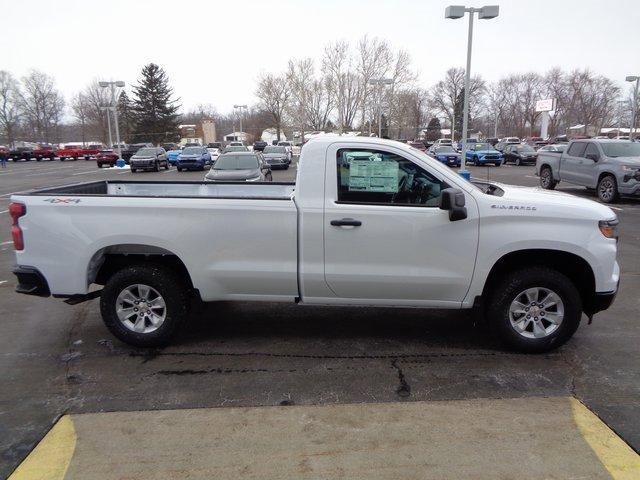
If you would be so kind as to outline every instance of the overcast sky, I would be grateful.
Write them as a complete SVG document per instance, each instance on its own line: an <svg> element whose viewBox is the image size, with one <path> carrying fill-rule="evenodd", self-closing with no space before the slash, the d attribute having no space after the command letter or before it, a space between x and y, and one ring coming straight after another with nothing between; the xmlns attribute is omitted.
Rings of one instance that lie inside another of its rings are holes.
<svg viewBox="0 0 640 480"><path fill-rule="evenodd" d="M314 57L319 63L325 43L341 39L355 42L365 34L386 39L394 48L408 50L423 87L430 87L450 66L465 66L467 20L444 20L444 9L451 2L436 0L238 0L180 1L158 0L0 0L2 19L2 42L0 48L0 67L20 77L33 67L53 75L67 99L94 78L124 80L129 86L135 82L142 66L149 62L157 63L167 71L171 84L185 109L210 102L223 114L235 103L254 103L255 80L262 72L284 70L290 58ZM500 16L494 20L475 21L472 72L492 81L511 72L537 71L542 73L554 66L570 69L587 67L622 83L626 74L640 74L640 0L535 0L499 0Z"/></svg>

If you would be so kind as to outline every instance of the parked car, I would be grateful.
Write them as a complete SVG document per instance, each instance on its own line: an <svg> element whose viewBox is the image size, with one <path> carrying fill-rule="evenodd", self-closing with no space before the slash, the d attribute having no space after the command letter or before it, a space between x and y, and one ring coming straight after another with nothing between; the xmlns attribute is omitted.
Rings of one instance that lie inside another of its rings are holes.
<svg viewBox="0 0 640 480"><path fill-rule="evenodd" d="M452 140L449 138L440 138L435 141L432 146L433 147L446 145L453 146Z"/></svg>
<svg viewBox="0 0 640 480"><path fill-rule="evenodd" d="M554 189L560 181L583 186L595 190L598 197L604 203L615 203L621 195L630 196L640 196L640 144L633 142L621 140L572 140L569 144L567 150L560 154L540 151L536 165L536 172L540 179L540 185L546 189Z"/></svg>
<svg viewBox="0 0 640 480"><path fill-rule="evenodd" d="M540 148L550 143L541 137L528 137L522 142L529 145L536 149Z"/></svg>
<svg viewBox="0 0 640 480"><path fill-rule="evenodd" d="M485 142L490 144L493 146L495 146L499 141L499 139L495 137L490 137L485 139Z"/></svg>
<svg viewBox="0 0 640 480"><path fill-rule="evenodd" d="M264 157L265 162L273 169L278 168L288 169L290 165L291 161L291 157L285 146L271 146L267 145L262 152Z"/></svg>
<svg viewBox="0 0 640 480"><path fill-rule="evenodd" d="M152 147L154 146L150 143L138 143L134 144L126 145L126 148L121 149L121 156L125 163L129 164L130 158L138 152L141 148Z"/></svg>
<svg viewBox="0 0 640 480"><path fill-rule="evenodd" d="M516 137L507 137L503 139L502 139L496 144L495 144L494 148L500 152L503 152L506 145L514 144L518 144L521 143L520 139Z"/></svg>
<svg viewBox="0 0 640 480"><path fill-rule="evenodd" d="M120 182L113 180L53 187L12 195L9 207L16 257L17 291L24 294L69 298L74 304L100 296L100 312L108 329L120 340L136 347L156 347L168 344L187 322L193 300L286 302L290 303L464 309L477 308L477 313L509 348L527 352L544 352L558 347L569 340L584 318L608 308L614 300L620 279L616 234L617 217L609 207L575 196L487 182L472 184L427 155L399 142L370 138L326 136L311 140L304 148L296 183L221 183L210 189L204 182ZM228 155L231 172L259 166L257 152ZM71 208L67 202L42 201L61 197L75 202ZM348 168L340 168L353 153L358 154ZM51 239L56 239L56 255L51 255Z"/></svg>
<svg viewBox="0 0 640 480"><path fill-rule="evenodd" d="M477 166L491 163L498 167L502 165L503 159L503 155L491 145L487 143L474 143L466 152L465 159L465 163L470 161L472 164Z"/></svg>
<svg viewBox="0 0 640 480"><path fill-rule="evenodd" d="M550 144L544 146L539 149L538 148L538 152L548 152L561 153L565 151L567 147L567 144Z"/></svg>
<svg viewBox="0 0 640 480"><path fill-rule="evenodd" d="M47 145L42 145L32 151L32 154L36 161L41 161L45 159L51 161L56 158L56 153L55 149L51 146Z"/></svg>
<svg viewBox="0 0 640 480"><path fill-rule="evenodd" d="M207 147L207 151L208 151L211 157L211 163L215 162L222 152L220 148L214 147Z"/></svg>
<svg viewBox="0 0 640 480"><path fill-rule="evenodd" d="M167 158L169 162L171 165L175 165L177 161L178 157L182 152L182 149L172 149L174 150L167 151Z"/></svg>
<svg viewBox="0 0 640 480"><path fill-rule="evenodd" d="M250 150L245 146L239 145L227 145L229 146L225 147L222 153L242 152L246 152Z"/></svg>
<svg viewBox="0 0 640 480"><path fill-rule="evenodd" d="M102 168L105 164L110 167L115 167L116 163L119 158L117 153L110 149L106 149L100 151L96 156L96 163L98 168Z"/></svg>
<svg viewBox="0 0 640 480"><path fill-rule="evenodd" d="M76 160L80 159L89 160L96 157L96 155L105 147L101 145L89 145L85 147L77 146L65 147L56 151L56 156L60 158L61 161L70 160Z"/></svg>
<svg viewBox="0 0 640 480"><path fill-rule="evenodd" d="M210 142L207 144L207 148L216 148L222 151L223 147L222 143L220 142Z"/></svg>
<svg viewBox="0 0 640 480"><path fill-rule="evenodd" d="M255 141L253 145L253 150L256 151L263 151L266 146L268 145L267 142L263 141Z"/></svg>
<svg viewBox="0 0 640 480"><path fill-rule="evenodd" d="M429 152L430 155L442 163L451 167L459 167L461 164L461 154L456 151L452 146L443 145L441 146L432 146Z"/></svg>
<svg viewBox="0 0 640 480"><path fill-rule="evenodd" d="M236 147L240 146L245 147L244 142L240 141L230 141L227 146L230 147ZM248 149L247 150L248 152Z"/></svg>
<svg viewBox="0 0 640 480"><path fill-rule="evenodd" d="M272 181L272 175L270 166L264 160L259 152L235 152L222 154L204 177L204 181L236 181L257 182Z"/></svg>
<svg viewBox="0 0 640 480"><path fill-rule="evenodd" d="M177 170L180 172L184 170L204 170L206 165L211 165L211 155L205 147L197 147L185 147L178 156L176 163Z"/></svg>
<svg viewBox="0 0 640 480"><path fill-rule="evenodd" d="M136 152L130 159L131 172L134 173L138 170L146 170L159 171L160 167L164 167L167 171L170 167L165 150L161 147L143 147Z"/></svg>
<svg viewBox="0 0 640 480"><path fill-rule="evenodd" d="M413 142L408 142L408 145L419 150L423 152L425 152L428 150L423 142L415 141Z"/></svg>
<svg viewBox="0 0 640 480"><path fill-rule="evenodd" d="M10 150L9 153L9 159L15 162L21 160L30 161L33 157L33 147L17 147Z"/></svg>
<svg viewBox="0 0 640 480"><path fill-rule="evenodd" d="M526 164L535 164L537 157L537 152L531 145L525 144L510 144L505 146L503 153L504 163L512 162L518 166Z"/></svg>
<svg viewBox="0 0 640 480"><path fill-rule="evenodd" d="M164 143L161 145L163 149L164 148L167 153L170 151L179 149L179 146L175 143Z"/></svg>

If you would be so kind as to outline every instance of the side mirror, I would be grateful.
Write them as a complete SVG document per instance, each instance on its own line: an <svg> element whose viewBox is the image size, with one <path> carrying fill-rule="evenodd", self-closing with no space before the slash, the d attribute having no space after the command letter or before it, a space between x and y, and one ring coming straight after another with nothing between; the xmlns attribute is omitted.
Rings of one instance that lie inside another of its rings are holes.
<svg viewBox="0 0 640 480"><path fill-rule="evenodd" d="M465 205L465 196L461 189L455 188L447 188L441 191L439 206L440 209L449 211L449 217L450 221L457 221L467 218L467 211Z"/></svg>
<svg viewBox="0 0 640 480"><path fill-rule="evenodd" d="M596 154L592 154L590 153L585 155L585 158L589 159L595 162L596 162L599 160L599 156Z"/></svg>

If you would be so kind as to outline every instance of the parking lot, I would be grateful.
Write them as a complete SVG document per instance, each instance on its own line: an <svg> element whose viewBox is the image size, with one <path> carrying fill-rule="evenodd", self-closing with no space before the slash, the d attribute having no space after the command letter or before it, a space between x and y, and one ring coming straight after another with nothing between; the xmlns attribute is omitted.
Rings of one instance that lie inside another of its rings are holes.
<svg viewBox="0 0 640 480"><path fill-rule="evenodd" d="M0 478L10 474L64 413L129 412L216 407L369 404L375 406L392 402L468 401L464 408L473 408L477 399L520 399L516 409L535 415L537 408L555 408L553 404L540 404L540 397L576 397L636 451L640 450L640 298L640 200L624 200L613 206L620 219L619 263L622 269L621 290L612 308L596 316L590 326L585 319L574 338L561 349L544 355L527 355L505 352L471 315L459 312L409 309L314 307L290 304L216 303L195 309L188 328L171 347L160 350L134 349L115 340L102 324L97 300L70 307L61 301L14 294L15 281L11 271L14 260L7 210L11 193L40 187L107 179L166 180L201 180L204 173L167 171L132 174L128 171L99 170L93 161L64 162L12 162L0 175L0 310L4 328L0 343L0 373L5 382L0 394ZM539 183L532 167L470 167L473 177L533 187ZM273 181L294 181L296 172L296 161L288 171L273 171ZM590 194L583 189L560 184L559 190L589 198ZM56 244L50 244L50 254L56 255Z"/></svg>

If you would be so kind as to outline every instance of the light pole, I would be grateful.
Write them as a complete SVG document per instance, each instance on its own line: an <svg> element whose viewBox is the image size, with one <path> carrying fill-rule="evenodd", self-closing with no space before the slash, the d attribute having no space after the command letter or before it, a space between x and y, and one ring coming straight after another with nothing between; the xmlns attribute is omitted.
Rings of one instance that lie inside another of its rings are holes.
<svg viewBox="0 0 640 480"><path fill-rule="evenodd" d="M116 91L116 88L124 88L126 82L122 81L99 81L99 87L106 88L110 87L111 93L110 105L107 109L107 116L109 121L108 110L113 108L116 139L118 157L121 158L121 148L119 132L119 127L117 107L117 102L119 98L120 90ZM111 142L111 136L110 121L109 124L109 130L110 144Z"/></svg>
<svg viewBox="0 0 640 480"><path fill-rule="evenodd" d="M247 105L234 105L234 110L240 110L239 118L240 124L240 133L243 139L242 141L244 144L244 139L242 122L243 110L247 110L248 109Z"/></svg>
<svg viewBox="0 0 640 480"><path fill-rule="evenodd" d="M381 138L381 125L382 107L381 102L382 104L381 97L382 89L384 85L391 85L393 82L393 80L388 78L377 78L375 79L370 79L369 84L377 86L377 97L378 121L378 138Z"/></svg>
<svg viewBox="0 0 640 480"><path fill-rule="evenodd" d="M634 91L632 102L632 118L629 137L630 141L634 141L634 136L636 120L637 113L638 107L638 93L640 81L640 76L635 76L627 76L625 80L628 82L635 82L635 86Z"/></svg>
<svg viewBox="0 0 640 480"><path fill-rule="evenodd" d="M499 16L499 6L495 5L478 8L452 5L445 8L445 18L450 19L458 19L464 17L465 13L469 13L469 19L465 81L465 87L463 109L462 156L461 167L460 172L466 172L466 152L467 146L468 124L469 98L471 61L472 49L473 27L473 22L474 14L478 13L478 19L491 19Z"/></svg>

